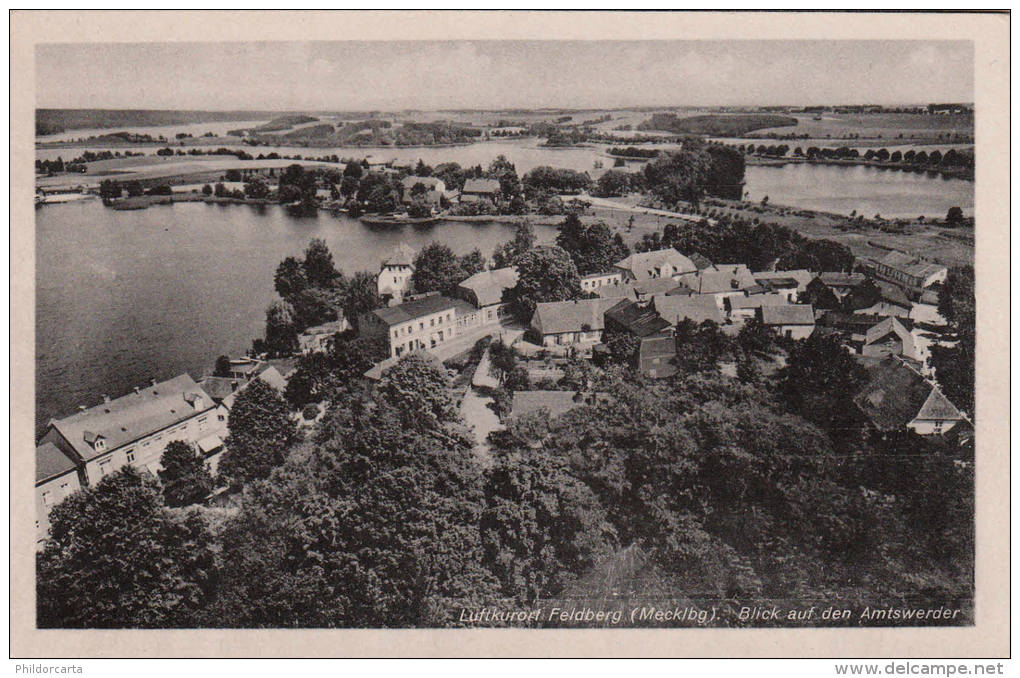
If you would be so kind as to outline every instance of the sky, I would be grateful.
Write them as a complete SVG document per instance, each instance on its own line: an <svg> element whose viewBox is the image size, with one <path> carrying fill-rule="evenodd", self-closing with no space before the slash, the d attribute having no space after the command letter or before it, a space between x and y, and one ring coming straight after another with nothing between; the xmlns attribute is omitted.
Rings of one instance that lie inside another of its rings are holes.
<svg viewBox="0 0 1020 678"><path fill-rule="evenodd" d="M146 43L49 44L37 46L37 108L141 108L154 109L351 111L362 110L528 108L606 108L640 106L795 105L830 104L914 104L973 101L973 44L963 41L542 41Z"/></svg>

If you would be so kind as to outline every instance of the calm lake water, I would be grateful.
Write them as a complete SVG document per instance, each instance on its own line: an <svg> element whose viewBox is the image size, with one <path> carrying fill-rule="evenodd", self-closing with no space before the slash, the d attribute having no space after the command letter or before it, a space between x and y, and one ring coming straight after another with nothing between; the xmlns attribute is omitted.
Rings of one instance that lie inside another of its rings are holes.
<svg viewBox="0 0 1020 678"><path fill-rule="evenodd" d="M909 172L865 166L844 166L790 164L782 166L751 166L747 168L745 191L751 201L759 201L767 195L771 203L849 215L853 210L870 218L877 214L887 218L944 217L951 206L960 206L967 215L973 215L974 197L974 182L955 178L944 178L935 174Z"/></svg>
<svg viewBox="0 0 1020 678"><path fill-rule="evenodd" d="M118 396L151 378L164 379L186 371L198 379L211 368L218 354L242 354L262 329L265 309L274 298L273 277L278 262L288 255L300 255L312 238L324 238L343 272L377 271L380 261L403 241L417 250L432 240L441 240L461 255L478 246L487 257L498 244L513 237L512 225L449 222L431 227L369 227L355 220L320 213L317 217L294 219L277 207L261 208L182 203L136 211L116 211L105 208L96 200L46 206L36 212L37 244L36 352L37 426L52 417L72 413L78 405L95 405L103 394ZM539 239L553 238L553 228L537 226Z"/></svg>

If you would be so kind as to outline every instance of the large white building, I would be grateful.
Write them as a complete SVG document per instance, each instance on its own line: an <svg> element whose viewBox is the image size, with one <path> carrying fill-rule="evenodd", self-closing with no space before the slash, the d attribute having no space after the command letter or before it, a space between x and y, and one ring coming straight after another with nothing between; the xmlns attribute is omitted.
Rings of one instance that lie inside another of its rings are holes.
<svg viewBox="0 0 1020 678"><path fill-rule="evenodd" d="M68 417L51 420L37 446L37 533L41 539L48 534L48 511L70 493L82 486L93 486L126 464L155 474L160 470L163 451L171 441L182 441L192 445L211 463L222 450L226 429L226 410L220 406L189 376L185 374L163 382L155 382L115 399L104 398L103 404L82 410Z"/></svg>
<svg viewBox="0 0 1020 678"><path fill-rule="evenodd" d="M396 358L413 351L433 349L457 336L457 310L462 304L476 314L477 310L460 300L451 299L435 292L412 298L399 305L373 310L362 315L359 322L359 333L363 336L387 336L391 358Z"/></svg>

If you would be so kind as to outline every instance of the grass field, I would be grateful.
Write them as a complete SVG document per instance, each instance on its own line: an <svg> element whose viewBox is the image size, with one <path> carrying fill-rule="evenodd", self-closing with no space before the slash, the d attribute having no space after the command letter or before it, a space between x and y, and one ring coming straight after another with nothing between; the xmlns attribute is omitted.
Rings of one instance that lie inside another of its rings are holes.
<svg viewBox="0 0 1020 678"><path fill-rule="evenodd" d="M796 127L774 127L758 129L753 136L762 136L770 133L808 135L813 138L841 138L851 135L874 138L881 135L882 139L938 139L939 134L946 135L960 134L973 137L974 131L974 115L870 114L851 115L825 113L820 116L822 120L815 120L809 115L793 115L798 120Z"/></svg>

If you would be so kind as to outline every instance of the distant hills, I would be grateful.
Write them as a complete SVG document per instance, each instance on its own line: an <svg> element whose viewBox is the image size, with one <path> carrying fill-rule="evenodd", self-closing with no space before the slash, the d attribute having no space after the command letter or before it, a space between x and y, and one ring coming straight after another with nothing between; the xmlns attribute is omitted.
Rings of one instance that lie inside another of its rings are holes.
<svg viewBox="0 0 1020 678"><path fill-rule="evenodd" d="M213 122L247 121L276 118L281 112L249 111L150 110L146 109L49 109L36 109L36 135L54 134L69 130L80 129L100 129L120 127L161 126Z"/></svg>

